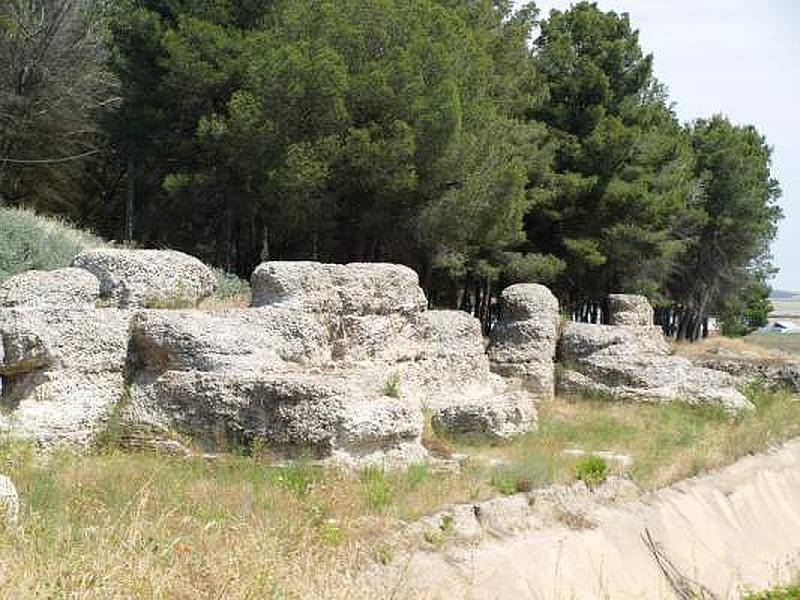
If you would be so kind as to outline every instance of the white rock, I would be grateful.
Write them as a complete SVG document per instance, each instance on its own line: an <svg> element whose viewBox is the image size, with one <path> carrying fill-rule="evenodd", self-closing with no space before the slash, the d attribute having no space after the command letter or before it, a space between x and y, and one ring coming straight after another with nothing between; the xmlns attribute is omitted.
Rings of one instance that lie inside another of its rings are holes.
<svg viewBox="0 0 800 600"><path fill-rule="evenodd" d="M614 325L641 326L652 326L654 323L654 311L648 300L645 296L625 294L612 294L608 296L609 308L609 324Z"/></svg>
<svg viewBox="0 0 800 600"><path fill-rule="evenodd" d="M259 371L272 369L286 370L290 364L310 366L326 364L331 358L330 331L311 315L279 308L267 307L255 309L236 309L210 312L175 310L140 310L134 316L131 327L131 356L135 367L157 373L167 370L196 371L240 370Z"/></svg>
<svg viewBox="0 0 800 600"><path fill-rule="evenodd" d="M541 398L552 398L554 391L554 362L560 318L558 302L547 287L536 284L516 284L502 291L502 317L491 333L491 343L488 351L493 371L507 377L520 378L535 395Z"/></svg>
<svg viewBox="0 0 800 600"><path fill-rule="evenodd" d="M275 305L302 311L342 315L387 315L395 313L411 313L423 311L427 304L416 273L409 268L399 265L380 263L354 263L343 265L296 261L264 263L257 267L252 276L253 306Z"/></svg>
<svg viewBox="0 0 800 600"><path fill-rule="evenodd" d="M100 296L100 281L86 270L75 268L66 268L50 271L28 271L9 278L0 285L0 307L27 307L90 308L95 307Z"/></svg>
<svg viewBox="0 0 800 600"><path fill-rule="evenodd" d="M100 280L101 294L112 299L119 307L126 308L141 306L157 306L161 304L180 304L195 305L201 300L213 294L217 285L213 271L196 258L173 250L136 250L103 248L83 252L73 259L73 266L88 270Z"/></svg>
<svg viewBox="0 0 800 600"><path fill-rule="evenodd" d="M559 374L559 388L563 393L600 395L621 400L667 402L678 401L690 404L718 406L729 412L753 410L753 406L736 388L736 380L726 373L695 367L687 359L669 355L669 349L658 327L615 326L569 323L565 327L558 347L563 366Z"/></svg>
<svg viewBox="0 0 800 600"><path fill-rule="evenodd" d="M0 309L0 337L2 341L0 355L0 375L3 379L2 399L7 411L2 420L4 428L16 436L32 440L46 446L67 442L83 445L89 444L97 432L103 428L108 415L123 394L124 376L128 345L128 313L114 309L93 310L25 309Z"/></svg>

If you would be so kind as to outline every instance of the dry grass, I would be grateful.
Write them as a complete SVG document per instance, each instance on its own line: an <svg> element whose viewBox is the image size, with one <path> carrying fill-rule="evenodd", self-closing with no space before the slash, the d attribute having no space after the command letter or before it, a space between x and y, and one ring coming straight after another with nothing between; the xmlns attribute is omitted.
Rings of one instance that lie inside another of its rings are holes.
<svg viewBox="0 0 800 600"><path fill-rule="evenodd" d="M0 596L13 598L358 598L350 576L365 564L392 561L384 540L402 521L417 518L448 502L473 500L575 478L575 457L563 454L564 449L608 450L633 456L632 476L644 487L656 487L726 463L800 433L800 403L788 395L753 389L750 393L760 410L735 421L719 411L674 405L626 405L560 398L540 408L540 432L497 446L451 440L456 450L472 454L459 471L447 472L422 464L389 474L375 468L349 474L304 463L278 467L258 457L228 456L214 460L112 452L83 456L59 451L47 459L35 455L28 447L7 444L0 449L0 469L17 483L22 501L20 529L0 533Z"/></svg>
<svg viewBox="0 0 800 600"><path fill-rule="evenodd" d="M777 349L758 344L758 338L754 335L743 338L734 338L719 336L707 338L694 343L680 342L674 344L675 353L682 356L693 357L708 354L729 354L756 359L769 360L776 360L785 359L786 355ZM784 334L768 334L781 336Z"/></svg>

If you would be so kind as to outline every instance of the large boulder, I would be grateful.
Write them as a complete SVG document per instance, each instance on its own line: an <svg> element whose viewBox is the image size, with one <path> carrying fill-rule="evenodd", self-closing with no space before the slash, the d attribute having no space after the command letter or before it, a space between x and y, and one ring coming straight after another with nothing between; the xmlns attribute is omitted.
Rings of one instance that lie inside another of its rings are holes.
<svg viewBox="0 0 800 600"><path fill-rule="evenodd" d="M706 368L725 372L745 382L761 382L774 389L786 389L796 393L800 393L800 361L784 358L766 358L749 356L735 353L705 353L693 355L689 357L695 365Z"/></svg>
<svg viewBox="0 0 800 600"><path fill-rule="evenodd" d="M532 392L541 398L551 398L554 393L554 363L560 318L558 301L547 287L536 284L516 284L502 291L501 319L491 332L491 342L488 350L492 370L501 375L521 379Z"/></svg>
<svg viewBox="0 0 800 600"><path fill-rule="evenodd" d="M17 436L35 441L45 446L66 442L86 445L103 428L108 416L124 393L124 372L128 348L128 314L114 309L93 310L33 309L0 309L0 377L2 381L2 404L6 410L0 422Z"/></svg>
<svg viewBox="0 0 800 600"><path fill-rule="evenodd" d="M419 286L418 276L412 269L399 265L379 263L353 263L344 265L297 261L293 262L265 262L257 267L252 276L253 306L274 305L301 311L334 315L384 315L414 313L424 310L427 304L423 291Z"/></svg>
<svg viewBox="0 0 800 600"><path fill-rule="evenodd" d="M420 443L423 423L422 412L402 400L384 396L376 380L372 385L358 377L349 377L344 373L258 373L226 372L206 373L170 371L149 384L132 387L131 400L124 409L123 418L134 428L146 426L152 431L167 436L177 432L212 450L227 450L258 445L289 456L309 456L315 458L336 458L351 462L407 462L421 459L426 454Z"/></svg>
<svg viewBox="0 0 800 600"><path fill-rule="evenodd" d="M559 361L567 365L598 353L622 359L634 356L668 356L672 350L663 335L661 328L656 326L647 327L629 326L604 326L586 323L568 322L563 328L559 342Z"/></svg>
<svg viewBox="0 0 800 600"><path fill-rule="evenodd" d="M736 388L736 380L727 373L696 367L687 359L670 355L666 342L657 327L595 325L580 323L567 323L559 344L559 355L562 367L559 373L559 390L564 393L599 396L622 400L666 402L677 401L691 404L719 406L730 413L753 409L753 405Z"/></svg>
<svg viewBox="0 0 800 600"><path fill-rule="evenodd" d="M331 357L331 341L328 329L310 315L279 308L266 307L255 309L235 309L209 312L176 310L140 310L133 317L131 327L131 359L133 368L143 369L156 374L167 370L190 371L250 370L248 371L287 370L290 364L310 367L327 363Z"/></svg>
<svg viewBox="0 0 800 600"><path fill-rule="evenodd" d="M73 266L87 270L100 280L101 293L119 307L128 308L144 306L159 307L195 306L203 299L213 294L218 284L212 270L196 258L180 252L169 250L139 250L103 248L85 251L73 258Z"/></svg>
<svg viewBox="0 0 800 600"><path fill-rule="evenodd" d="M450 435L473 435L503 440L536 428L536 410L530 394L522 391L508 391L491 396L491 402L479 397L467 398L462 402L446 405L432 413L432 424L435 430Z"/></svg>
<svg viewBox="0 0 800 600"><path fill-rule="evenodd" d="M608 296L609 316L609 324L613 325L628 326L640 326L645 327L654 325L654 312L652 307L647 298L641 295L621 294L612 294Z"/></svg>
<svg viewBox="0 0 800 600"><path fill-rule="evenodd" d="M11 277L0 285L0 307L25 307L44 308L48 307L65 308L94 308L100 297L100 282L94 275L83 269L73 268L65 268L51 271L27 271Z"/></svg>

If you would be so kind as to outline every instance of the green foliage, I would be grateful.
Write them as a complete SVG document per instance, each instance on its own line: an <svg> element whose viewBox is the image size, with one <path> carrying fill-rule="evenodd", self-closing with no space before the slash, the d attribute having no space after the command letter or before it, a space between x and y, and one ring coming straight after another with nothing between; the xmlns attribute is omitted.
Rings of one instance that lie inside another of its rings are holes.
<svg viewBox="0 0 800 600"><path fill-rule="evenodd" d="M746 335L757 329L766 325L773 308L770 298L770 287L762 282L755 282L737 293L732 293L725 298L720 314L723 335L735 337Z"/></svg>
<svg viewBox="0 0 800 600"><path fill-rule="evenodd" d="M782 214L777 202L781 192L770 172L771 151L764 138L751 126L736 126L720 115L707 120L697 120L690 132L695 161L694 173L700 187L693 207L700 216L693 225L693 242L670 284L673 296L680 299L687 310L702 317L715 309L722 312L729 330L745 331L763 321L764 312L768 307L766 280L771 276L769 245L776 235L777 224Z"/></svg>
<svg viewBox="0 0 800 600"><path fill-rule="evenodd" d="M70 266L74 256L84 250L104 245L102 240L59 219L40 216L29 210L0 207L0 282L13 275L30 269L47 270Z"/></svg>
<svg viewBox="0 0 800 600"><path fill-rule="evenodd" d="M752 126L735 126L719 115L682 127L629 18L584 1L540 19L533 4L514 11L511 2L420 0L320 0L316 2L77 0L58 22L59 2L43 0L41 16L54 27L41 27L30 40L21 33L36 11L0 9L0 55L11 67L0 90L0 158L16 153L32 159L48 154L55 138L63 143L60 154L89 148L92 160L24 167L0 160L0 193L10 205L29 204L47 211L76 215L108 239L118 238L130 200L136 240L146 246L168 246L190 252L228 272L247 277L265 259L397 261L417 269L431 303L466 309L491 324L499 290L512 282L547 282L567 309L613 292L645 293L655 303L688 315L677 334L695 338L706 315L719 312L728 331L743 333L761 323L768 305L762 293L772 273L768 249L781 214L776 204L780 191L770 172L770 149ZM59 75L29 78L19 90L27 48L38 42L52 43L32 71ZM60 262L34 258L45 253L9 248L24 243L24 236L0 240L0 253L23 256L18 265ZM245 283L218 272L221 300L246 297ZM0 278L10 271L0 263Z"/></svg>
<svg viewBox="0 0 800 600"><path fill-rule="evenodd" d="M745 596L744 600L795 600L800 599L800 586L793 585L793 586L782 587L762 592L755 593Z"/></svg>
<svg viewBox="0 0 800 600"><path fill-rule="evenodd" d="M584 482L591 488L598 486L606 480L608 473L608 464L603 458L593 455L577 461L574 470L576 479Z"/></svg>

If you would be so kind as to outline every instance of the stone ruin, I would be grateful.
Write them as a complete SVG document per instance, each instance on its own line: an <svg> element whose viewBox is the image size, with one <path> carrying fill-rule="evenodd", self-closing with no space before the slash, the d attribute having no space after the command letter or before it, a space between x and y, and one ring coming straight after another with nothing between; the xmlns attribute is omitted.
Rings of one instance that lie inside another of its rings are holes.
<svg viewBox="0 0 800 600"><path fill-rule="evenodd" d="M715 403L733 412L750 408L730 375L694 366L673 355L652 320L652 308L640 297L614 296L612 326L561 323L557 301L547 288L533 284L514 285L503 292L503 314L486 347L478 320L461 311L429 310L415 272L399 265L368 263L336 265L307 262L266 262L253 272L251 308L208 310L152 307L194 305L215 292L214 274L196 258L170 251L99 249L80 254L69 269L23 273L0 284L0 369L4 430L46 446L66 442L86 446L113 426L122 445L186 452L191 445L219 452L258 444L282 456L308 456L354 464L378 461L385 464L407 463L428 456L421 440L427 417L436 431L504 439L536 428L536 402L551 398L556 390L579 393L600 392L619 399ZM557 354L562 363L555 379Z"/></svg>

